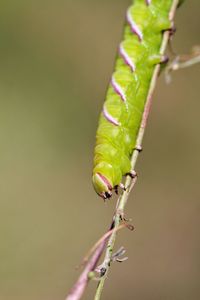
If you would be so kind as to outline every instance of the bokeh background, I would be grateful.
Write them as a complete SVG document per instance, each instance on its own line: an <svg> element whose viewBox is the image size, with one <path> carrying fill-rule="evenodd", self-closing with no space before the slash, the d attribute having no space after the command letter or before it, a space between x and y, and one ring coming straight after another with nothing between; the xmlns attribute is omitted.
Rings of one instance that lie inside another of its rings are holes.
<svg viewBox="0 0 200 300"><path fill-rule="evenodd" d="M129 0L106 0L28 1L2 0L0 4L0 183L0 300L48 300L63 299L79 274L75 268L89 248L107 229L116 203L113 199L106 204L94 193L91 183L91 174L95 134L97 121L113 66L116 50L121 37L125 11L130 2ZM127 230L121 231L118 235L116 249L122 245L126 248L129 260L122 264L113 264L102 299L117 300L125 299L154 300L195 300L200 299L200 237L199 232L200 218L200 158L200 120L199 116L200 106L199 98L200 90L200 65L196 66L174 73L172 83L166 86L164 75L160 78L154 98L154 103L144 141L144 149L137 165L139 179L135 190L130 197L126 212L128 218L132 218L136 230L132 233ZM200 44L200 5L198 0L192 0L185 3L177 14L176 22L178 31L173 41L173 46L177 53L187 53L193 45ZM92 282L83 299L93 299L96 283Z"/></svg>

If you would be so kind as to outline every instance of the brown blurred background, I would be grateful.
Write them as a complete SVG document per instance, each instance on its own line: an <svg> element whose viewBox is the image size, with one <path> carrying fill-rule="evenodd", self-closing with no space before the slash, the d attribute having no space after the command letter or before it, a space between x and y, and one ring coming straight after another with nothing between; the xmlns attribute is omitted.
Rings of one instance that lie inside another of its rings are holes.
<svg viewBox="0 0 200 300"><path fill-rule="evenodd" d="M117 46L120 40L125 11L131 1L125 0L32 1L15 0L3 0L0 5L0 157L0 300L62 300L80 273L74 269L89 248L107 229L115 204L114 199L106 204L94 193L91 183L93 148L98 117L112 70ZM199 233L200 195L199 179L200 175L200 140L199 136L200 124L199 112L200 108L199 96L200 92L200 64L196 66L174 73L172 83L166 86L163 75L159 80L142 152L137 167L139 178L136 189L130 197L126 212L128 217L132 217L136 230L132 233L126 230L119 232L116 249L123 245L127 250L128 262L113 265L107 281L103 299L172 300L200 299L200 237ZM185 3L177 13L176 23L178 30L173 42L174 48L178 53L188 52L193 45L200 44L200 4L198 0L192 0ZM91 283L84 299L93 299L96 283Z"/></svg>

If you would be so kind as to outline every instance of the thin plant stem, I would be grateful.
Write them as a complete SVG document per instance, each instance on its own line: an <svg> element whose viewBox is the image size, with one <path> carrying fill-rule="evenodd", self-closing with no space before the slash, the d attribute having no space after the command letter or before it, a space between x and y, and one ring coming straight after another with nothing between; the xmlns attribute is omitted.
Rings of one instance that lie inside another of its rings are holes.
<svg viewBox="0 0 200 300"><path fill-rule="evenodd" d="M172 70L174 71L182 68L191 67L191 66L196 64L199 63L200 63L200 55L193 57L184 62L178 62L173 65L172 66Z"/></svg>
<svg viewBox="0 0 200 300"><path fill-rule="evenodd" d="M152 102L152 97L155 87L160 71L160 63L155 68L152 78L143 114L141 125L138 134L136 145L141 147L142 143L144 134L146 127L149 114ZM116 232L113 232L108 241L106 249L105 257L102 265L105 271L98 284L95 295L94 300L100 300L103 290L104 286L111 263L113 251L116 239ZM128 175L125 182L125 186L128 187L121 195L117 204L116 210L113 221L113 226L116 227L120 226L121 219L124 214L124 210L130 194L131 190L135 184L136 180L135 178L133 179ZM166 30L163 35L163 39L160 50L160 54L163 56L167 47L170 36L170 32ZM178 0L174 0L172 4L169 16L171 21L173 20L179 1ZM132 155L131 162L132 169L134 170L139 154L138 150L134 150Z"/></svg>
<svg viewBox="0 0 200 300"><path fill-rule="evenodd" d="M124 210L129 197L130 193L134 186L137 180L137 176L133 178L127 176L125 183L126 190L122 192L117 202L116 209L109 230L95 246L93 252L88 260L84 266L84 268L78 279L71 290L65 300L80 300L88 284L91 277L89 276L91 272L95 271L99 260L106 246L105 257L100 267L105 269L104 275L100 278L99 283L97 287L95 296L94 300L100 300L103 290L106 278L112 261L113 249L115 244L117 232L120 228L119 229L124 214ZM160 71L160 65L157 65L154 70L143 114L142 120L138 134L137 141L136 145L141 147L143 139L152 102L152 96ZM163 35L163 39L162 44L160 50L160 54L164 55L171 33L167 30ZM173 1L169 16L171 21L173 20L176 9L179 3L179 0L173 0ZM131 162L132 170L134 170L139 154L138 150L134 150L131 158Z"/></svg>

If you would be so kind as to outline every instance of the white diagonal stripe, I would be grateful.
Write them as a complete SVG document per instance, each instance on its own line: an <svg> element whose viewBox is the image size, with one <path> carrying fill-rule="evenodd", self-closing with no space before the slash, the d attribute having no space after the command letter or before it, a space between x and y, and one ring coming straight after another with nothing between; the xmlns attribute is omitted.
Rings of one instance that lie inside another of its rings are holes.
<svg viewBox="0 0 200 300"><path fill-rule="evenodd" d="M119 52L121 56L124 60L126 64L130 66L133 72L135 71L136 67L134 63L131 58L123 47L122 44L121 44L119 48Z"/></svg>
<svg viewBox="0 0 200 300"><path fill-rule="evenodd" d="M116 81L114 77L114 76L113 74L111 81L111 83L113 87L117 94L119 94L121 98L125 103L126 101L126 96L122 88Z"/></svg>
<svg viewBox="0 0 200 300"><path fill-rule="evenodd" d="M143 35L141 31L137 25L134 21L131 14L130 9L129 9L127 13L127 20L130 25L132 30L139 38L141 40L143 39Z"/></svg>
<svg viewBox="0 0 200 300"><path fill-rule="evenodd" d="M114 117L109 114L104 104L103 109L103 114L106 119L111 123L117 126L121 125L120 124Z"/></svg>

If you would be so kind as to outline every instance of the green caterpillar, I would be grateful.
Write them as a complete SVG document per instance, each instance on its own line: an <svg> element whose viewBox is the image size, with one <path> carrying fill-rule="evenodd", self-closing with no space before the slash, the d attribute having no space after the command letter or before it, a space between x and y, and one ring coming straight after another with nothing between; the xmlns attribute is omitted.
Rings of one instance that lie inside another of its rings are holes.
<svg viewBox="0 0 200 300"><path fill-rule="evenodd" d="M172 26L169 13L174 0L135 0L131 7L127 10L126 23L123 40L119 47L119 52L116 63L115 68L107 93L106 98L100 118L96 136L96 143L94 157L94 165L92 181L95 189L98 194L105 199L112 197L112 190L117 188L120 184L123 176L128 174L134 177L134 173L131 169L131 163L130 159L134 149L140 150L136 144L136 140L139 129L150 84L154 69L156 64L164 62L165 59L159 53L162 41L163 31L169 30Z"/></svg>

